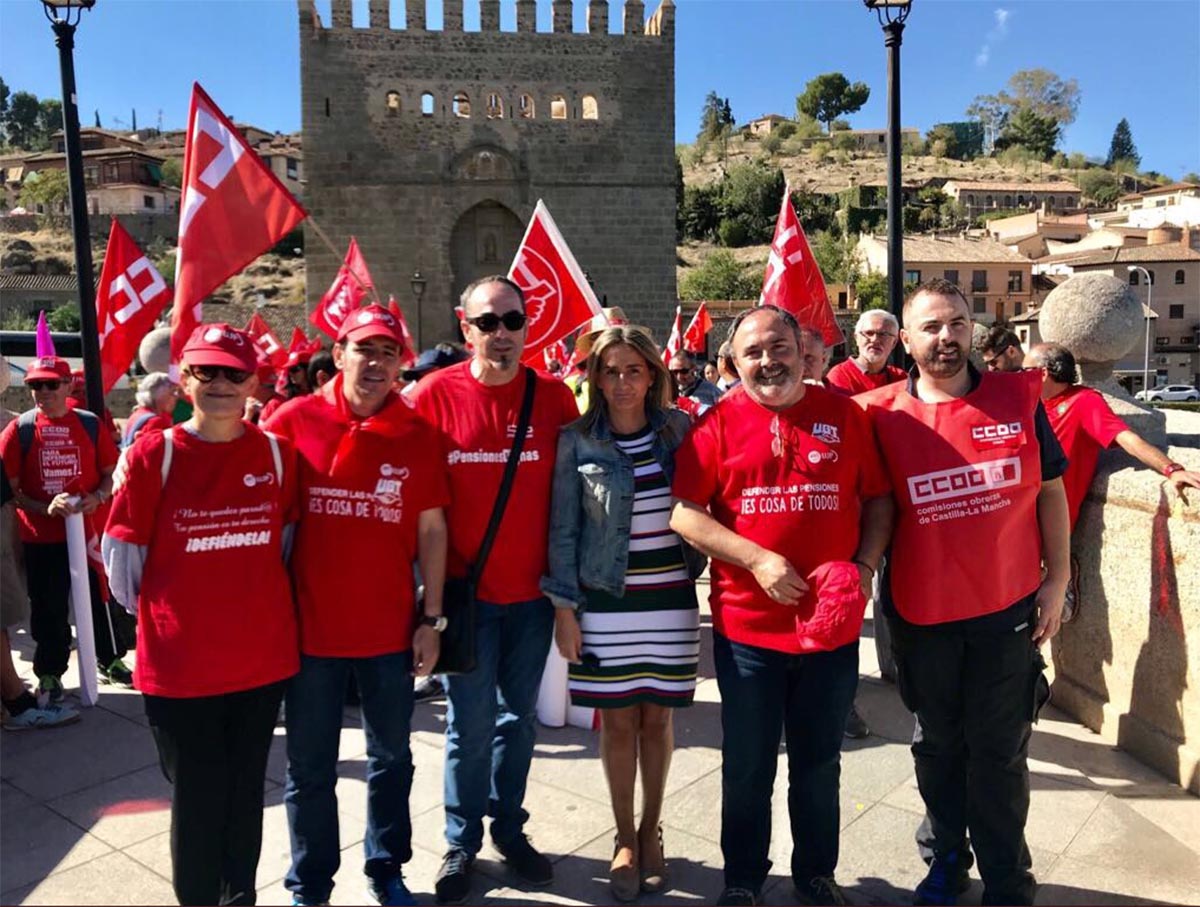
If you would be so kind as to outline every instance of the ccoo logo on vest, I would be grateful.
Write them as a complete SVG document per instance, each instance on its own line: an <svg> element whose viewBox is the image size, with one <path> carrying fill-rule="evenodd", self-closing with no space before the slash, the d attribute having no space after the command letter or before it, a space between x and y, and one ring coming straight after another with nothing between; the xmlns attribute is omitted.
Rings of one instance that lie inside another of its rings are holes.
<svg viewBox="0 0 1200 907"><path fill-rule="evenodd" d="M977 464L970 464L907 478L908 491L913 504L917 505L1020 485L1022 472L1020 458L1010 457Z"/></svg>

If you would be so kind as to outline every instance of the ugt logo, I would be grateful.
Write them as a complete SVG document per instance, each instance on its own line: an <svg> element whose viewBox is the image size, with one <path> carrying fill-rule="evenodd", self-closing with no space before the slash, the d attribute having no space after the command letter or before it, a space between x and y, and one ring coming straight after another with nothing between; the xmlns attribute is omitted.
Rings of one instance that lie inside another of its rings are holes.
<svg viewBox="0 0 1200 907"><path fill-rule="evenodd" d="M374 493L376 499L385 506L393 507L402 505L402 488L403 482L409 475L408 467L397 467L385 463L380 466L380 477L377 482Z"/></svg>

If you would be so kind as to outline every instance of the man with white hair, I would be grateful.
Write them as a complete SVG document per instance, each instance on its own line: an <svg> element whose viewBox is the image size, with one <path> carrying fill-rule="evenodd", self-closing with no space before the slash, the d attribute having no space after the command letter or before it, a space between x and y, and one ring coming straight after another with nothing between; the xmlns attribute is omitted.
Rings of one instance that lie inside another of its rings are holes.
<svg viewBox="0 0 1200 907"><path fill-rule="evenodd" d="M127 449L142 431L165 430L173 425L172 415L178 396L178 387L165 372L150 372L139 382L135 397L137 405L125 422L122 434L121 449Z"/></svg>
<svg viewBox="0 0 1200 907"><path fill-rule="evenodd" d="M855 338L858 355L840 363L828 372L827 381L833 387L842 389L852 395L875 389L907 377L903 369L888 364L888 360L898 341L899 325L895 315L885 310L876 309L863 312L856 323Z"/></svg>

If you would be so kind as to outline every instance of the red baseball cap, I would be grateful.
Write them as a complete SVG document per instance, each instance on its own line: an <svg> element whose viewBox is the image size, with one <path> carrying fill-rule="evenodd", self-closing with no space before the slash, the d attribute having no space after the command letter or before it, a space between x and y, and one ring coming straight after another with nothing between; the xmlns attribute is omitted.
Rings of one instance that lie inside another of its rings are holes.
<svg viewBox="0 0 1200 907"><path fill-rule="evenodd" d="M395 341L403 346L404 342L398 319L387 309L375 303L351 312L343 321L337 336L338 342L363 340L368 337L381 336Z"/></svg>
<svg viewBox="0 0 1200 907"><path fill-rule="evenodd" d="M256 348L249 334L225 323L212 323L198 326L184 346L182 356L184 363L190 365L224 366L254 373L257 369Z"/></svg>
<svg viewBox="0 0 1200 907"><path fill-rule="evenodd" d="M56 380L69 382L72 378L72 373L69 363L65 359L53 356L35 358L27 369L24 379L25 383L37 380Z"/></svg>

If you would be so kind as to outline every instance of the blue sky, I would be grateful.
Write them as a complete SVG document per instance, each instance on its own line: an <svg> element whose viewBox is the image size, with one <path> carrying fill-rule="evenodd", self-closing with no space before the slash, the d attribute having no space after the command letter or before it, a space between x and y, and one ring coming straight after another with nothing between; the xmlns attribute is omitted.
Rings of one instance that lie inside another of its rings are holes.
<svg viewBox="0 0 1200 907"><path fill-rule="evenodd" d="M1128 117L1144 166L1176 177L1200 169L1200 1L1180 0L916 0L905 34L903 57L903 123L925 130L938 121L959 119L975 95L997 91L1016 70L1041 66L1079 81L1083 104L1059 147L1103 157L1118 119ZM295 0L99 0L78 31L76 59L82 121L90 125L98 107L104 126L128 120L136 107L139 125L155 125L160 109L166 128L184 125L190 82L198 79L229 115L267 129L299 129L298 30ZM793 115L795 97L812 76L836 69L873 87L869 103L850 119L856 127L883 127L886 116L886 56L876 19L856 0L677 0L676 136L680 142L694 138L704 97L711 89L729 98L738 123L768 111ZM0 0L0 73L13 91L29 90L41 97L60 94L57 55L38 0ZM513 28L513 0L502 0L502 28ZM550 0L539 0L539 28L549 29ZM587 0L575 0L577 28L582 28ZM367 0L356 0L355 19L365 25ZM430 25L440 25L439 0L431 0ZM620 0L611 0L613 24L619 22ZM394 0L394 21L401 21L403 2ZM468 0L467 28L478 24ZM317 0L328 22L328 0Z"/></svg>

